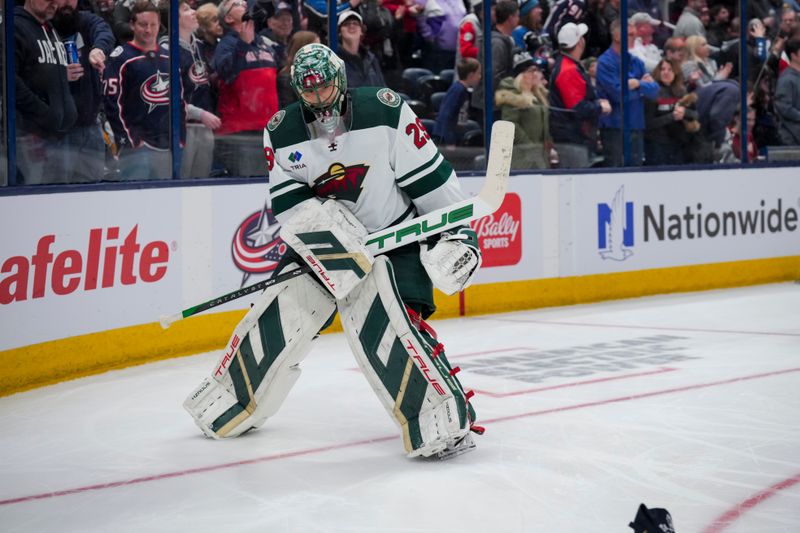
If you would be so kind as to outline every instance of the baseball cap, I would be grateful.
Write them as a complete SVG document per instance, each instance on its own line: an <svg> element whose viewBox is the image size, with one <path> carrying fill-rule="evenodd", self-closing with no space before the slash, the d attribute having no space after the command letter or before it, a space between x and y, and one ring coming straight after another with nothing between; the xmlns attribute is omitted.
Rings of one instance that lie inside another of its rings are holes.
<svg viewBox="0 0 800 533"><path fill-rule="evenodd" d="M565 48L572 48L579 42L580 38L588 32L588 27L585 23L577 24L571 22L564 25L558 32L558 41L561 46Z"/></svg>
<svg viewBox="0 0 800 533"><path fill-rule="evenodd" d="M275 11L276 15L279 12L286 10L291 12L292 8L288 3L284 2L277 2L276 4Z"/></svg>
<svg viewBox="0 0 800 533"><path fill-rule="evenodd" d="M337 22L337 27L342 25L345 21L351 18L356 18L359 22L363 23L363 19L360 14L352 10L346 10L339 14Z"/></svg>
<svg viewBox="0 0 800 533"><path fill-rule="evenodd" d="M525 0L521 5L519 13L520 17L524 17L536 7L539 5L539 0Z"/></svg>
<svg viewBox="0 0 800 533"><path fill-rule="evenodd" d="M662 22L652 17L648 13L642 12L638 12L629 18L629 23L633 25L637 24L648 23L654 26L660 25Z"/></svg>

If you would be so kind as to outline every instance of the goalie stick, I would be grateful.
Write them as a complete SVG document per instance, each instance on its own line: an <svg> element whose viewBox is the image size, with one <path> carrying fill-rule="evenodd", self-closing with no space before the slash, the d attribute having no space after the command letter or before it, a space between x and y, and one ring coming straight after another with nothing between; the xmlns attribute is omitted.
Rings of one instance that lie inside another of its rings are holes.
<svg viewBox="0 0 800 533"><path fill-rule="evenodd" d="M499 208L505 196L510 169L514 135L514 123L500 120L493 123L485 182L479 194L473 197L372 233L367 237L366 247L374 255L379 255L408 244L422 240L452 228L492 214ZM172 323L288 280L311 270L309 266L303 265L297 269L237 290L183 310L171 315L162 315L159 320L162 328L167 329Z"/></svg>

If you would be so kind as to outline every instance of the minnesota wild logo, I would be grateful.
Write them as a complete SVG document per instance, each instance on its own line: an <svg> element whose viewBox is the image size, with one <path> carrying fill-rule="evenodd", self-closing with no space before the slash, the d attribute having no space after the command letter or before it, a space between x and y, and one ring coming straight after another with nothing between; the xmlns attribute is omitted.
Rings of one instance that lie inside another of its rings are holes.
<svg viewBox="0 0 800 533"><path fill-rule="evenodd" d="M379 101L390 107L398 107L401 103L401 99L398 94L388 88L380 89L376 95Z"/></svg>
<svg viewBox="0 0 800 533"><path fill-rule="evenodd" d="M347 166L337 162L331 165L326 173L320 176L314 180L313 188L317 196L351 201L355 203L360 195L363 185L364 179L369 169L369 166L362 164Z"/></svg>
<svg viewBox="0 0 800 533"><path fill-rule="evenodd" d="M273 131L279 126L283 119L285 115L285 110L280 110L272 116L267 125L268 131Z"/></svg>

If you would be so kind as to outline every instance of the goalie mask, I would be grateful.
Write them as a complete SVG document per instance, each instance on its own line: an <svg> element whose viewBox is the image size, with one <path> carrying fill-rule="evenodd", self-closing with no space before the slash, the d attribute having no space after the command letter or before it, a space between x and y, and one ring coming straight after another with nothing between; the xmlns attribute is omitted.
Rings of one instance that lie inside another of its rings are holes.
<svg viewBox="0 0 800 533"><path fill-rule="evenodd" d="M332 132L338 123L347 86L344 62L327 46L317 43L313 43L300 48L297 53L291 68L290 76L292 88L297 94L302 104L313 113L325 129Z"/></svg>

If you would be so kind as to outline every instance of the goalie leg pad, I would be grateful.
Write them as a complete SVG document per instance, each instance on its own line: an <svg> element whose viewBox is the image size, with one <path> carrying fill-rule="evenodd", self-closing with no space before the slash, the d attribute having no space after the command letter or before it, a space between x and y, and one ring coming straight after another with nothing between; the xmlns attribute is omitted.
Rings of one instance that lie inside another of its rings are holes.
<svg viewBox="0 0 800 533"><path fill-rule="evenodd" d="M252 428L258 427L277 411L300 374L299 364L307 355L312 340L335 310L334 299L307 274L269 288L262 294L235 329L224 352L210 378L206 378L185 400L184 406L204 433L211 438L235 437Z"/></svg>
<svg viewBox="0 0 800 533"><path fill-rule="evenodd" d="M412 324L397 291L391 264L385 257L379 256L375 261L371 274L344 299L338 301L344 331L359 366L386 409L401 427L405 449L409 457L434 455L463 440L469 432L469 419L466 408L467 400L464 391Z"/></svg>

